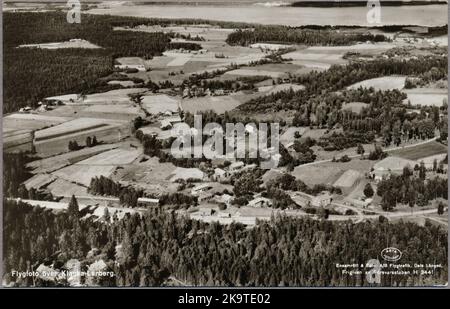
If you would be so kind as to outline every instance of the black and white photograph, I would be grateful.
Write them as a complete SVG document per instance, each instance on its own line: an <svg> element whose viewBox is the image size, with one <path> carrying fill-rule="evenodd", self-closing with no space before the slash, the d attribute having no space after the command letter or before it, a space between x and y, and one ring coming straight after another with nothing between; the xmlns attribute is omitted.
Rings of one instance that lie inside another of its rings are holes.
<svg viewBox="0 0 450 309"><path fill-rule="evenodd" d="M448 280L448 0L198 0L132 0L116 1L76 0L2 0L2 34L2 137L1 286L5 289L67 288L136 288L174 290L180 295L173 302L209 305L220 300L208 296L208 288L235 291L236 295L223 294L222 303L270 303L270 291L306 288L447 288ZM203 296L196 298L185 291L196 288ZM239 294L241 289L254 289L255 294Z"/></svg>

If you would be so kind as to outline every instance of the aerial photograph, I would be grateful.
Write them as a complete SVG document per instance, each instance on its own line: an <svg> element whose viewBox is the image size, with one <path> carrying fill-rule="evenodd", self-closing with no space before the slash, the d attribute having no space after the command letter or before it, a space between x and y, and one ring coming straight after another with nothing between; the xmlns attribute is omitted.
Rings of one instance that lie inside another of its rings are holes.
<svg viewBox="0 0 450 309"><path fill-rule="evenodd" d="M273 288L340 287L446 287L448 283L448 9L447 0L348 0L267 0L154 0L150 1L4 0L2 4L3 47L2 60L3 87L2 104L3 189L1 220L1 286L10 288L53 287L162 287L175 290L181 287Z"/></svg>

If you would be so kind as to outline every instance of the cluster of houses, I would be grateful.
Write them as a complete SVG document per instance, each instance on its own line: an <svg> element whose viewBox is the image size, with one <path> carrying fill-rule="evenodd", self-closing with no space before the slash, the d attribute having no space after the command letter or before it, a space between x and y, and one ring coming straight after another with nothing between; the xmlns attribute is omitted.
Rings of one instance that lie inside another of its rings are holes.
<svg viewBox="0 0 450 309"><path fill-rule="evenodd" d="M52 106L68 105L80 103L83 99L82 95L78 94L67 94L69 95L64 95L44 98L43 100L37 103L38 107L34 111L40 112L44 112L50 110L51 110ZM19 113L29 113L33 111L33 108L29 106L26 106L19 109Z"/></svg>
<svg viewBox="0 0 450 309"><path fill-rule="evenodd" d="M184 88L182 96L184 98L200 97L207 96L222 96L227 95L231 93L231 91L229 90L220 89L212 90L208 88L199 87L195 85L192 85L192 86Z"/></svg>
<svg viewBox="0 0 450 309"><path fill-rule="evenodd" d="M309 207L325 207L329 205L330 205L333 199L332 195L325 191L320 194L316 196L315 196L298 191L294 191L289 193L290 196L293 201L299 206L308 208Z"/></svg>

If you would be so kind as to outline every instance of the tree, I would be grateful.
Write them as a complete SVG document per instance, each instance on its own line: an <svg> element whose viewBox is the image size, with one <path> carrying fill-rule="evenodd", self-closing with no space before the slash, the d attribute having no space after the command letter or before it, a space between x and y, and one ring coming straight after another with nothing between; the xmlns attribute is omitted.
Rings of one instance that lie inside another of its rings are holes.
<svg viewBox="0 0 450 309"><path fill-rule="evenodd" d="M317 212L317 216L322 219L328 219L329 215L329 210L323 207L320 207Z"/></svg>
<svg viewBox="0 0 450 309"><path fill-rule="evenodd" d="M68 149L71 151L75 151L81 148L79 146L77 142L77 141L69 141Z"/></svg>
<svg viewBox="0 0 450 309"><path fill-rule="evenodd" d="M440 128L440 137L441 141L447 141L448 135L448 124L446 118L442 123L441 127Z"/></svg>
<svg viewBox="0 0 450 309"><path fill-rule="evenodd" d="M92 141L90 136L89 135L86 139L86 146L88 147L92 147Z"/></svg>
<svg viewBox="0 0 450 309"><path fill-rule="evenodd" d="M104 210L103 219L106 221L104 222L109 222L110 220L110 215L108 207L105 207Z"/></svg>
<svg viewBox="0 0 450 309"><path fill-rule="evenodd" d="M444 204L441 202L440 201L438 205L438 209L437 211L438 215L443 215L444 213Z"/></svg>
<svg viewBox="0 0 450 309"><path fill-rule="evenodd" d="M79 206L76 198L73 194L72 196L68 206L68 211L69 215L79 216Z"/></svg>
<svg viewBox="0 0 450 309"><path fill-rule="evenodd" d="M369 198L373 197L374 193L374 191L370 183L367 183L365 187L364 188L363 192L365 196Z"/></svg>
<svg viewBox="0 0 450 309"><path fill-rule="evenodd" d="M98 145L98 142L96 137L94 134L92 141L92 146L94 146Z"/></svg>
<svg viewBox="0 0 450 309"><path fill-rule="evenodd" d="M423 160L422 162L421 160L419 170L419 175L420 179L424 180L426 177L426 168Z"/></svg>
<svg viewBox="0 0 450 309"><path fill-rule="evenodd" d="M359 155L363 156L365 152L365 150L362 144L358 144L357 149L357 154L361 154Z"/></svg>

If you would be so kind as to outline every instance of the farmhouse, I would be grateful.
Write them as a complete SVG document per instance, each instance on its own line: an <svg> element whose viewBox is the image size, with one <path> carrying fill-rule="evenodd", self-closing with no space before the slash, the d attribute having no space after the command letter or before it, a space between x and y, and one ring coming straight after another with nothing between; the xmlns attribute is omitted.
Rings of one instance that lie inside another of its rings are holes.
<svg viewBox="0 0 450 309"><path fill-rule="evenodd" d="M210 200L215 196L213 192L205 191L203 191L198 194L198 200L199 202L208 201Z"/></svg>
<svg viewBox="0 0 450 309"><path fill-rule="evenodd" d="M123 70L131 69L135 69L139 71L144 72L146 71L146 69L145 65L141 64L118 64L120 65L115 65L115 68Z"/></svg>
<svg viewBox="0 0 450 309"><path fill-rule="evenodd" d="M213 188L213 186L212 185L208 183L204 183L196 186L191 190L191 194L194 195L196 195L202 192L205 192Z"/></svg>
<svg viewBox="0 0 450 309"><path fill-rule="evenodd" d="M320 195L316 196L311 195L301 192L292 192L291 191L290 196L294 202L300 206L305 207L313 206L316 207L324 207L328 205L332 202L332 196L327 192L322 192Z"/></svg>
<svg viewBox="0 0 450 309"><path fill-rule="evenodd" d="M255 48L260 49L264 51L278 51L282 49L286 49L292 46L290 45L280 44L262 43L255 43L250 45L250 48Z"/></svg>
<svg viewBox="0 0 450 309"><path fill-rule="evenodd" d="M322 192L320 195L316 196L313 197L311 201L312 206L320 207L324 207L330 204L332 200L332 196L328 193L326 192Z"/></svg>
<svg viewBox="0 0 450 309"><path fill-rule="evenodd" d="M372 200L374 199L370 198L361 197L357 199L350 199L351 204L352 204L359 207L366 208L374 201Z"/></svg>
<svg viewBox="0 0 450 309"><path fill-rule="evenodd" d="M394 156L390 156L377 163L373 166L373 171L371 172L371 176L378 181L384 177L391 174L397 174L397 175L402 173L404 167L408 166L412 169L417 163L417 162L410 160Z"/></svg>
<svg viewBox="0 0 450 309"><path fill-rule="evenodd" d="M229 175L228 174L226 171L220 168L215 168L214 171L214 175L213 177L215 181L222 181L227 180Z"/></svg>
<svg viewBox="0 0 450 309"><path fill-rule="evenodd" d="M344 172L334 184L334 187L340 188L344 194L349 194L352 190L360 181L363 177L363 176L359 171L353 170L346 170L348 171Z"/></svg>
<svg viewBox="0 0 450 309"><path fill-rule="evenodd" d="M215 202L219 203L223 203L227 205L230 205L234 197L228 194L223 194L221 195L216 195L214 199Z"/></svg>
<svg viewBox="0 0 450 309"><path fill-rule="evenodd" d="M181 115L175 114L174 115L167 117L164 118L165 121L167 121L173 125L174 124L183 122L182 121L182 120L180 116Z"/></svg>
<svg viewBox="0 0 450 309"><path fill-rule="evenodd" d="M149 198L144 198L142 197L137 199L139 200L137 201L139 206L158 206L159 204L159 199Z"/></svg>

